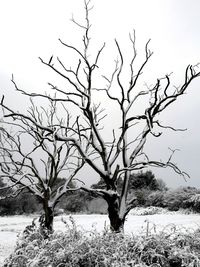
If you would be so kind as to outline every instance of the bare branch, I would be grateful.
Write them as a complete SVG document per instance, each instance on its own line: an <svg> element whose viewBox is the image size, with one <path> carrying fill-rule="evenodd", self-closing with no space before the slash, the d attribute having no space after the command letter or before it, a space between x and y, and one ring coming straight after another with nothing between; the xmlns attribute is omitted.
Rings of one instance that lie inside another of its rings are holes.
<svg viewBox="0 0 200 267"><path fill-rule="evenodd" d="M121 62L120 65L117 75L117 80L119 85L121 89L122 100L122 104L125 100L125 98L124 89L121 83L120 78L123 67L123 56L119 45L116 39L115 42L119 53Z"/></svg>
<svg viewBox="0 0 200 267"><path fill-rule="evenodd" d="M177 128L175 128L171 126L167 126L161 125L162 124L158 121L153 122L158 125L160 127L166 129L170 129L174 131L186 131L187 129L188 128L183 129Z"/></svg>
<svg viewBox="0 0 200 267"><path fill-rule="evenodd" d="M131 79L129 89L127 93L127 98L130 103L130 94L132 90L135 86L137 83L137 81L143 70L149 59L153 54L153 52L151 52L148 48L148 47L150 40L146 43L145 50L146 54L146 58L144 62L139 69L136 75L135 74L135 79L133 76L133 70L131 66ZM135 48L135 36L134 38L134 43L132 40L132 42ZM134 61L135 57L133 57L133 59L132 64Z"/></svg>

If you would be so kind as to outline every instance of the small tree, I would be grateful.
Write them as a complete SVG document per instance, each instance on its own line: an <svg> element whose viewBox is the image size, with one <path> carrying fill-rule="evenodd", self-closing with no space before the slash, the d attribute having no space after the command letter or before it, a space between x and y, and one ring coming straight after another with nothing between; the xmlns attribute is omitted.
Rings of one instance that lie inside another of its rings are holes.
<svg viewBox="0 0 200 267"><path fill-rule="evenodd" d="M38 108L31 99L31 106L26 114L21 115L9 109L2 103L4 114L4 120L0 121L5 126L0 128L0 179L7 179L8 186L1 186L1 192L7 188L12 188L12 192L3 197L15 197L25 190L36 196L43 205L44 217L43 223L44 227L51 231L53 230L53 224L54 210L61 197L68 191L77 189L70 186L75 175L82 167L84 163L77 153L75 146L68 143L61 143L57 141L54 135L49 136L37 124L42 125L43 123L55 131L58 124L60 127L70 119L69 113L66 122L62 119L58 119L57 114L57 109L56 104L50 101L49 108Z"/></svg>
<svg viewBox="0 0 200 267"><path fill-rule="evenodd" d="M156 80L154 85L145 87L145 89L136 90L142 75L146 66L153 54L149 49L149 41L146 43L144 60L139 67L135 62L137 57L135 37L135 32L129 36L130 43L132 47L132 53L127 63L124 57L122 50L117 39L115 42L118 58L115 62L115 66L110 75L106 75L100 72L99 59L103 51L105 44L94 54L90 47L91 42L90 33L91 24L89 19L90 5L90 1L85 1L85 23L79 23L73 17L73 21L83 32L83 47L82 49L65 42L60 39L60 43L67 49L71 50L78 59L78 64L74 67L69 67L58 57L56 61L53 56L47 61L40 58L41 62L63 79L67 85L65 89L55 85L49 84L52 89L58 93L59 97L55 96L38 94L30 94L18 87L14 80L13 81L16 89L24 94L36 97L42 97L50 99L54 103L58 103L68 108L74 105L74 113L76 124L59 127L56 132L53 127L46 127L39 122L36 124L38 129L43 132L43 136L53 136L54 140L66 144L73 144L79 152L82 158L95 172L103 180L106 187L97 189L82 187L82 189L96 196L100 196L106 200L108 204L108 213L112 231L119 231L123 229L126 216L134 205L135 199L128 199L129 185L131 174L143 169L150 167L160 167L164 168L169 167L182 176L186 175L171 161L174 150L166 162L149 159L144 150L147 139L150 135L156 138L160 136L165 128L176 129L162 125L159 120L160 114L168 109L179 97L183 95L188 87L194 79L200 76L200 72L196 71L196 66L188 65L185 71L183 84L179 87L175 87L171 86L170 74L162 78ZM108 137L104 132L104 126L102 122L106 115L111 115L104 112L105 108L98 100L99 93L105 96L110 106L111 104L118 108L118 125L112 129L112 134ZM139 114L135 113L134 106L141 98L146 104L146 108ZM105 87L100 88L95 83L97 71L101 74L106 84ZM122 179L122 190L118 193L117 186L119 179ZM129 68L129 79L124 82L124 74ZM14 118L21 116L23 121L24 116L11 112L10 116ZM134 127L138 133L137 137L132 137ZM73 137L68 134L73 129ZM148 99L148 103L144 100Z"/></svg>

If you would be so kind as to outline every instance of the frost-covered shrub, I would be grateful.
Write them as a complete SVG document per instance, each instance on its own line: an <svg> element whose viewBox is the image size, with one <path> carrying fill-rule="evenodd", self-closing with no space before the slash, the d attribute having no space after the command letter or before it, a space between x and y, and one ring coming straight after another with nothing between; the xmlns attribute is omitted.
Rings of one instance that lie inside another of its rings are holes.
<svg viewBox="0 0 200 267"><path fill-rule="evenodd" d="M136 190L135 189L134 194L137 200L137 205L142 206L146 205L146 201L148 197L151 192L149 189L138 189L140 190Z"/></svg>
<svg viewBox="0 0 200 267"><path fill-rule="evenodd" d="M147 198L146 202L146 206L164 207L167 205L165 204L164 203L164 196L165 192L157 191L153 191L155 192L150 193Z"/></svg>
<svg viewBox="0 0 200 267"><path fill-rule="evenodd" d="M168 209L172 211L176 211L180 209L181 208L188 208L187 202L191 197L197 193L197 189L192 187L180 187L180 188L172 190L167 191L164 195L164 206L168 207Z"/></svg>
<svg viewBox="0 0 200 267"><path fill-rule="evenodd" d="M200 212L200 193L198 193L193 195L189 198L189 199L185 201L185 203L188 207L193 209L194 211L199 212Z"/></svg>
<svg viewBox="0 0 200 267"><path fill-rule="evenodd" d="M152 206L159 207L168 208L169 211L176 211L184 209L193 211L197 212L200 211L200 194L199 190L193 187L181 187L179 188L170 190L161 192L162 191L155 191L150 193L147 197L145 204L145 206Z"/></svg>
<svg viewBox="0 0 200 267"><path fill-rule="evenodd" d="M188 266L192 267L199 266L200 262L200 231L185 234L177 233L174 229L170 231L164 231L161 233L152 235L148 230L144 235L138 236L128 236L121 234L106 233L100 234L95 231L83 233L76 225L71 218L71 226L65 222L67 229L66 233L60 232L56 232L50 235L47 239L40 233L40 229L35 227L24 233L19 240L16 248L14 252L6 261L4 267L67 267L121 267L133 266L136 267L171 267Z"/></svg>
<svg viewBox="0 0 200 267"><path fill-rule="evenodd" d="M130 212L131 215L142 216L146 215L163 214L169 213L169 211L167 209L159 207L151 206L147 206L149 207L137 207L133 208Z"/></svg>

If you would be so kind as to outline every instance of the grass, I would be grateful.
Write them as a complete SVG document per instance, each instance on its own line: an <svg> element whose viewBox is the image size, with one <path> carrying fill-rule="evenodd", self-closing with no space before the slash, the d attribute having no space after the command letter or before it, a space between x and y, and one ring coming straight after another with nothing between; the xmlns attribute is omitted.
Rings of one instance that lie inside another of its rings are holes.
<svg viewBox="0 0 200 267"><path fill-rule="evenodd" d="M65 233L57 231L45 238L40 229L36 225L28 226L19 240L15 250L5 262L4 267L29 267L79 267L90 267L94 266L101 267L124 267L128 266L143 267L149 266L154 267L177 267L181 266L194 267L200 266L200 231L189 232L181 233L177 231L176 227L170 226L164 229L158 235L156 232L156 226L147 221L145 230L143 234L139 236L134 236L110 233L107 229L101 234L94 229L92 231L84 232L79 228L71 216L70 223L64 221L66 228Z"/></svg>

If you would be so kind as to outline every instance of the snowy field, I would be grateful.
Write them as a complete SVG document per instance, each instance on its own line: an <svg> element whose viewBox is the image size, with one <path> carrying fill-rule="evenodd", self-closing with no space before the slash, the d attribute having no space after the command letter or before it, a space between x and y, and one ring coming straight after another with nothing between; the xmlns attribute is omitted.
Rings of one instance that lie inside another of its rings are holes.
<svg viewBox="0 0 200 267"><path fill-rule="evenodd" d="M169 229L176 228L177 231L193 231L199 227L200 227L200 215L196 214L191 214L187 215L181 214L158 214L154 215L129 215L125 224L125 234L140 234L145 233L147 229L147 225L150 232L153 233L162 231L165 227L165 229ZM1 267L5 258L11 253L14 248L17 238L20 233L27 225L31 223L34 217L20 216L11 216L9 217L0 217L0 265ZM103 231L104 227L108 228L109 224L108 220L107 215L96 215L72 215L75 221L77 226L88 232L95 228L99 232ZM70 225L69 216L68 216L59 216L55 218L55 222L54 226L55 230L64 230L65 226L61 219L63 217Z"/></svg>

